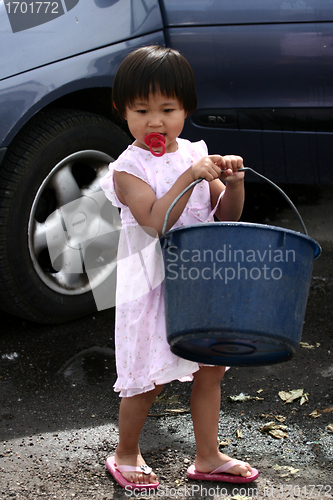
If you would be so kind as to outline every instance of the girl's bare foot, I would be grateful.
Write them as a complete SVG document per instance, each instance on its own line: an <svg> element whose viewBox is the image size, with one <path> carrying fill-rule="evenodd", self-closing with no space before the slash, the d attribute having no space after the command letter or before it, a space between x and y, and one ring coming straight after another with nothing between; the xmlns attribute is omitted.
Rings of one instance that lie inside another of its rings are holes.
<svg viewBox="0 0 333 500"><path fill-rule="evenodd" d="M132 483L141 484L154 484L158 483L156 474L153 472L146 474L133 471L134 472L122 472L123 477L128 481ZM115 461L116 465L123 465L136 467L140 467L146 465L141 453L132 455L119 455L116 451L115 456Z"/></svg>
<svg viewBox="0 0 333 500"><path fill-rule="evenodd" d="M232 458L222 453L218 452L216 456L206 460L201 459L197 457L195 461L195 468L198 472L209 473L215 470L229 461L233 460ZM247 477L251 476L252 467L248 463L244 463L244 465L236 465L227 470L227 472L234 475L238 475L243 477Z"/></svg>

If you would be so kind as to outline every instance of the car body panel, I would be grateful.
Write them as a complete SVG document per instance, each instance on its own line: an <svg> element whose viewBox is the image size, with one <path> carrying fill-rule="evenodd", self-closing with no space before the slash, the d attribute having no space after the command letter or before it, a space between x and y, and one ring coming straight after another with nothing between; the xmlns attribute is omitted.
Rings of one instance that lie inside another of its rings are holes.
<svg viewBox="0 0 333 500"><path fill-rule="evenodd" d="M38 112L60 97L73 92L91 87L111 87L115 73L124 56L139 46L162 43L164 39L163 32L158 32L144 36L87 53L35 69L29 72L29 79L26 73L19 74L12 78L8 78L0 82L0 143L2 147L7 147L22 127ZM104 105L111 107L111 92L109 102Z"/></svg>
<svg viewBox="0 0 333 500"><path fill-rule="evenodd" d="M304 24L279 24L271 26L264 25L226 26L221 27L171 28L167 30L168 41L172 47L177 47L189 61L195 71L199 98L199 107L226 107L231 108L254 107L286 107L333 106L332 62L333 58L333 23L310 24L304 29ZM192 49L196 44L196 51ZM309 66L313 69L309 73Z"/></svg>
<svg viewBox="0 0 333 500"><path fill-rule="evenodd" d="M39 12L35 11L31 17L31 6L34 2L23 2L27 11L24 15L17 8L17 2L0 2L0 46L6 48L0 57L0 80L44 65L126 40L132 39L162 29L163 25L158 0L82 0L78 2L70 9L70 3L67 2L67 13L60 0L51 3L58 5L54 8L55 14L49 14L48 21L34 26L45 13L47 2L43 2ZM11 5L11 14L12 26L8 13L8 4ZM20 16L20 26L17 26L16 18ZM21 28L13 33L12 28Z"/></svg>
<svg viewBox="0 0 333 500"><path fill-rule="evenodd" d="M61 3L63 14L51 20L45 19L36 24L36 16L28 22L21 16L21 24L7 14L4 2L0 2L0 44L5 48L0 59L0 158L25 124L42 110L63 97L81 90L102 87L111 89L116 69L128 52L141 45L157 43L168 45L180 51L191 63L196 77L198 93L198 111L186 121L183 136L195 140L204 138L211 152L234 152L242 155L262 172L272 175L272 180L280 182L333 183L333 173L328 160L332 155L333 64L333 0L319 0L179 0L67 0Z"/></svg>
<svg viewBox="0 0 333 500"><path fill-rule="evenodd" d="M290 23L299 22L332 21L332 4L331 0L223 0L193 0L189 1L171 0L161 0L164 21L166 26L235 25L250 24L273 23Z"/></svg>
<svg viewBox="0 0 333 500"><path fill-rule="evenodd" d="M315 23L292 24L225 26L174 28L166 29L166 37L170 45L178 48L189 61L195 71L198 93L198 110L188 122L183 134L193 140L205 139L211 151L237 152L252 166L276 181L282 183L313 183L326 184L333 183L332 167L327 160L327 151L332 150L333 115L333 81L332 77L333 41L332 23ZM193 48L194 40L198 46L194 54Z"/></svg>

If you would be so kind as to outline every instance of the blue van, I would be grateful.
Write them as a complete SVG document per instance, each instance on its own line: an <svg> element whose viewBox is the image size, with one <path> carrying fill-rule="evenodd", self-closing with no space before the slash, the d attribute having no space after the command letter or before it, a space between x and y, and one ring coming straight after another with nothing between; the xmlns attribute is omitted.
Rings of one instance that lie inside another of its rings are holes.
<svg viewBox="0 0 333 500"><path fill-rule="evenodd" d="M72 258L85 254L82 245L70 245L63 235L65 222L59 214L59 208L82 199L91 203L86 221L78 204L73 225L87 221L97 213L103 218L103 204L100 200L98 179L106 172L108 163L117 157L131 141L128 131L111 114L112 81L119 64L128 53L141 45L162 44L178 49L190 62L196 75L198 98L198 109L187 121L182 135L194 141L204 138L211 153L243 155L246 164L279 183L333 184L333 0L155 0L94 0L18 1L0 0L0 203L1 224L0 285L1 307L10 313L38 322L61 322L89 313L96 308L85 265L71 267ZM60 251L56 264L50 257L47 241L47 225L54 224L53 233L66 247L68 253ZM103 266L94 278L98 287L114 272L113 267ZM118 214L114 213L108 223L110 230L117 229ZM115 239L110 252L117 252Z"/></svg>

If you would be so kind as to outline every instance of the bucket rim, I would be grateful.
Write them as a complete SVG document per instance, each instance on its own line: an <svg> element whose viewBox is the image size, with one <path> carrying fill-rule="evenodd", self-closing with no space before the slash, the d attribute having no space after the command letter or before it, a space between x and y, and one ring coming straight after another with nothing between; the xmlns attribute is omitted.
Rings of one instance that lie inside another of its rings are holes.
<svg viewBox="0 0 333 500"><path fill-rule="evenodd" d="M278 232L282 231L296 236L301 237L309 241L313 245L314 249L314 261L322 254L322 249L319 243L313 238L307 235L300 232L294 230L272 225L247 222L231 221L219 221L217 222L206 222L190 225L183 226L169 230L164 236L161 236L162 241L164 240L168 240L170 236L174 233L186 230L190 230L195 229L201 227L219 227L223 226L234 227L253 227L260 230L267 229Z"/></svg>

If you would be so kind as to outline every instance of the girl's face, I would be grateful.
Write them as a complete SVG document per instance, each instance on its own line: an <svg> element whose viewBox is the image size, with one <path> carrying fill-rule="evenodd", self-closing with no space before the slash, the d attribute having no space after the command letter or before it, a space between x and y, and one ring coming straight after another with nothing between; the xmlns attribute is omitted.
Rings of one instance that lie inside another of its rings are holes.
<svg viewBox="0 0 333 500"><path fill-rule="evenodd" d="M147 101L140 98L136 99L131 108L126 107L126 118L129 129L135 140L134 145L149 150L144 141L145 136L150 133L155 132L162 134L165 138L165 142L166 152L168 153L177 151L178 147L176 139L180 134L183 128L186 114L183 108L176 97L169 98L159 93L152 94L151 92Z"/></svg>

